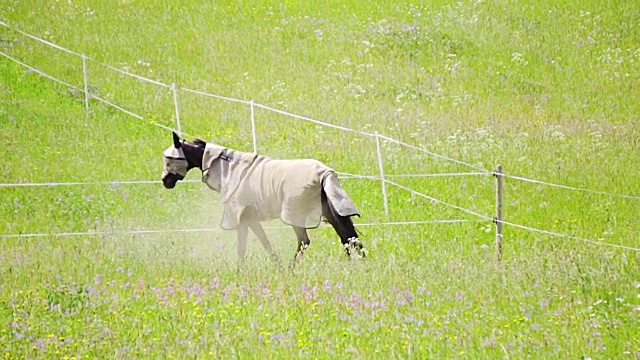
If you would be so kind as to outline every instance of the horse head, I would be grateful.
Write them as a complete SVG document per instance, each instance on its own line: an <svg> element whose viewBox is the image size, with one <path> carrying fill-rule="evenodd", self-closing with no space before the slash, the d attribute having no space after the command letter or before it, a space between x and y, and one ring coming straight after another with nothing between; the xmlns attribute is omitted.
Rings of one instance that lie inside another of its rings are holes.
<svg viewBox="0 0 640 360"><path fill-rule="evenodd" d="M192 143L180 138L174 131L173 133L173 144L166 149L163 154L164 167L162 177L162 182L165 188L170 189L174 188L177 182L184 179L189 170L196 167L202 169L202 156L207 142L197 139Z"/></svg>

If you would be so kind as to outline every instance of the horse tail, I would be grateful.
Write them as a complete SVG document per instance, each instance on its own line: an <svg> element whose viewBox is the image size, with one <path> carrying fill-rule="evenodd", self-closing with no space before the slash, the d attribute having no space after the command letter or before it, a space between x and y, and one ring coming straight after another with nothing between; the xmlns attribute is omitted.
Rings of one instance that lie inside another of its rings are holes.
<svg viewBox="0 0 640 360"><path fill-rule="evenodd" d="M338 233L342 239L343 243L354 237L359 239L359 233L355 228L351 219L352 216L360 216L360 215L353 202L348 196L346 192L342 187L335 173L332 171L324 175L322 182L322 188L321 197L323 205L323 214Z"/></svg>
<svg viewBox="0 0 640 360"><path fill-rule="evenodd" d="M335 172L329 171L323 176L322 183L322 192L326 197L332 211L335 216L343 217L360 216L360 214L356 208L356 207L343 188Z"/></svg>

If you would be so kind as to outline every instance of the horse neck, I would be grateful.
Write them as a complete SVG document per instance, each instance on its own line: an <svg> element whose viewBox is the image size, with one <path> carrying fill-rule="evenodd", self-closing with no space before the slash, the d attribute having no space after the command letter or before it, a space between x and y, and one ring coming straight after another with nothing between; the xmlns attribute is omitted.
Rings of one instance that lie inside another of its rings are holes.
<svg viewBox="0 0 640 360"><path fill-rule="evenodd" d="M186 158L192 168L198 168L202 171L202 160L204 153L204 148L203 148L189 144L183 143L183 150Z"/></svg>

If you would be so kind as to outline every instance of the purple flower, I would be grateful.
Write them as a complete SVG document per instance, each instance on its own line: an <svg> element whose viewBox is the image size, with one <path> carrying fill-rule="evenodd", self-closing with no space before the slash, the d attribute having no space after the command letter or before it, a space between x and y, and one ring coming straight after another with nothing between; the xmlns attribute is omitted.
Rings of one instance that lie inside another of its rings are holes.
<svg viewBox="0 0 640 360"><path fill-rule="evenodd" d="M193 296L196 297L196 303L200 303L202 301L202 297L204 294L204 290L200 285L196 284L194 285L186 288L186 291L189 296Z"/></svg>
<svg viewBox="0 0 640 360"><path fill-rule="evenodd" d="M37 349L41 351L45 349L46 348L46 344L44 343L43 339L37 339L33 344Z"/></svg>
<svg viewBox="0 0 640 360"><path fill-rule="evenodd" d="M302 296L306 301L311 301L316 299L317 295L317 291L318 289L316 285L312 288L307 285L303 285L302 290L301 288Z"/></svg>
<svg viewBox="0 0 640 360"><path fill-rule="evenodd" d="M229 295L232 289L230 283L230 285L221 290L221 293L224 298L227 298Z"/></svg>
<svg viewBox="0 0 640 360"><path fill-rule="evenodd" d="M84 288L87 294L92 295L96 294L97 293L96 289L91 286L87 285Z"/></svg>
<svg viewBox="0 0 640 360"><path fill-rule="evenodd" d="M146 285L146 283L144 279L142 278L140 278L136 286L137 289L140 290L144 289Z"/></svg>
<svg viewBox="0 0 640 360"><path fill-rule="evenodd" d="M244 298L248 297L249 293L249 292L247 287L243 285L239 290L238 295L243 298Z"/></svg>
<svg viewBox="0 0 640 360"><path fill-rule="evenodd" d="M327 293L331 291L332 289L331 283L330 280L324 280L323 285L323 291Z"/></svg>
<svg viewBox="0 0 640 360"><path fill-rule="evenodd" d="M350 297L347 302L347 306L353 309L359 307L362 301L361 297L355 292L352 292Z"/></svg>
<svg viewBox="0 0 640 360"><path fill-rule="evenodd" d="M213 289L217 289L220 285L220 281L218 277L214 277L211 281L210 283L210 287Z"/></svg>

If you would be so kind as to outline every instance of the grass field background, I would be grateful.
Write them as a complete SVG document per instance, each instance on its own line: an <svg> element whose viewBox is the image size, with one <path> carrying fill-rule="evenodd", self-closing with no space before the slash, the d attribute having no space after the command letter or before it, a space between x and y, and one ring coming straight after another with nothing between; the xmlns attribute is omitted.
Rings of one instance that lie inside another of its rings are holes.
<svg viewBox="0 0 640 360"><path fill-rule="evenodd" d="M110 230L216 228L220 220L219 197L200 183L184 183L170 191L157 184L0 188L0 234L106 231L104 236L5 238L0 239L0 356L6 358L636 358L640 355L640 253L505 227L504 261L495 260L493 224L487 221L446 224L360 227L370 257L363 261L346 261L336 236L327 227L311 231L312 245L295 272L278 270L252 238L245 268L236 273L235 233L220 230L199 233L121 234ZM0 7L0 21L112 66L162 82L254 102L335 124L383 134L492 171L499 162L509 174L611 193L640 196L640 88L640 6L633 1L548 1L544 0L407 3L335 2L320 5L294 2L189 2L100 1L8 2ZM85 114L83 94L59 85L5 58L0 59L0 141L4 149L0 170L4 182L74 182L159 179L162 169L161 153L172 141L169 133L151 123L175 126L171 91L124 76L92 61L88 62L91 92L145 117L142 121L93 100L90 115ZM520 224L616 245L640 248L640 201L505 179L505 220ZM341 172L372 175L378 173L374 140L255 109L259 152L276 158L315 157ZM249 107L180 92L182 126L185 132L241 150L252 150ZM390 215L385 217L379 181L346 179L342 182L362 213L361 223L477 218L389 186ZM493 177L475 177L393 178L401 185L491 217L494 212ZM75 86L82 87L82 60L1 27L1 51ZM467 172L471 169L383 141L386 174ZM294 233L274 221L268 233L280 256L289 261L296 247Z"/></svg>

